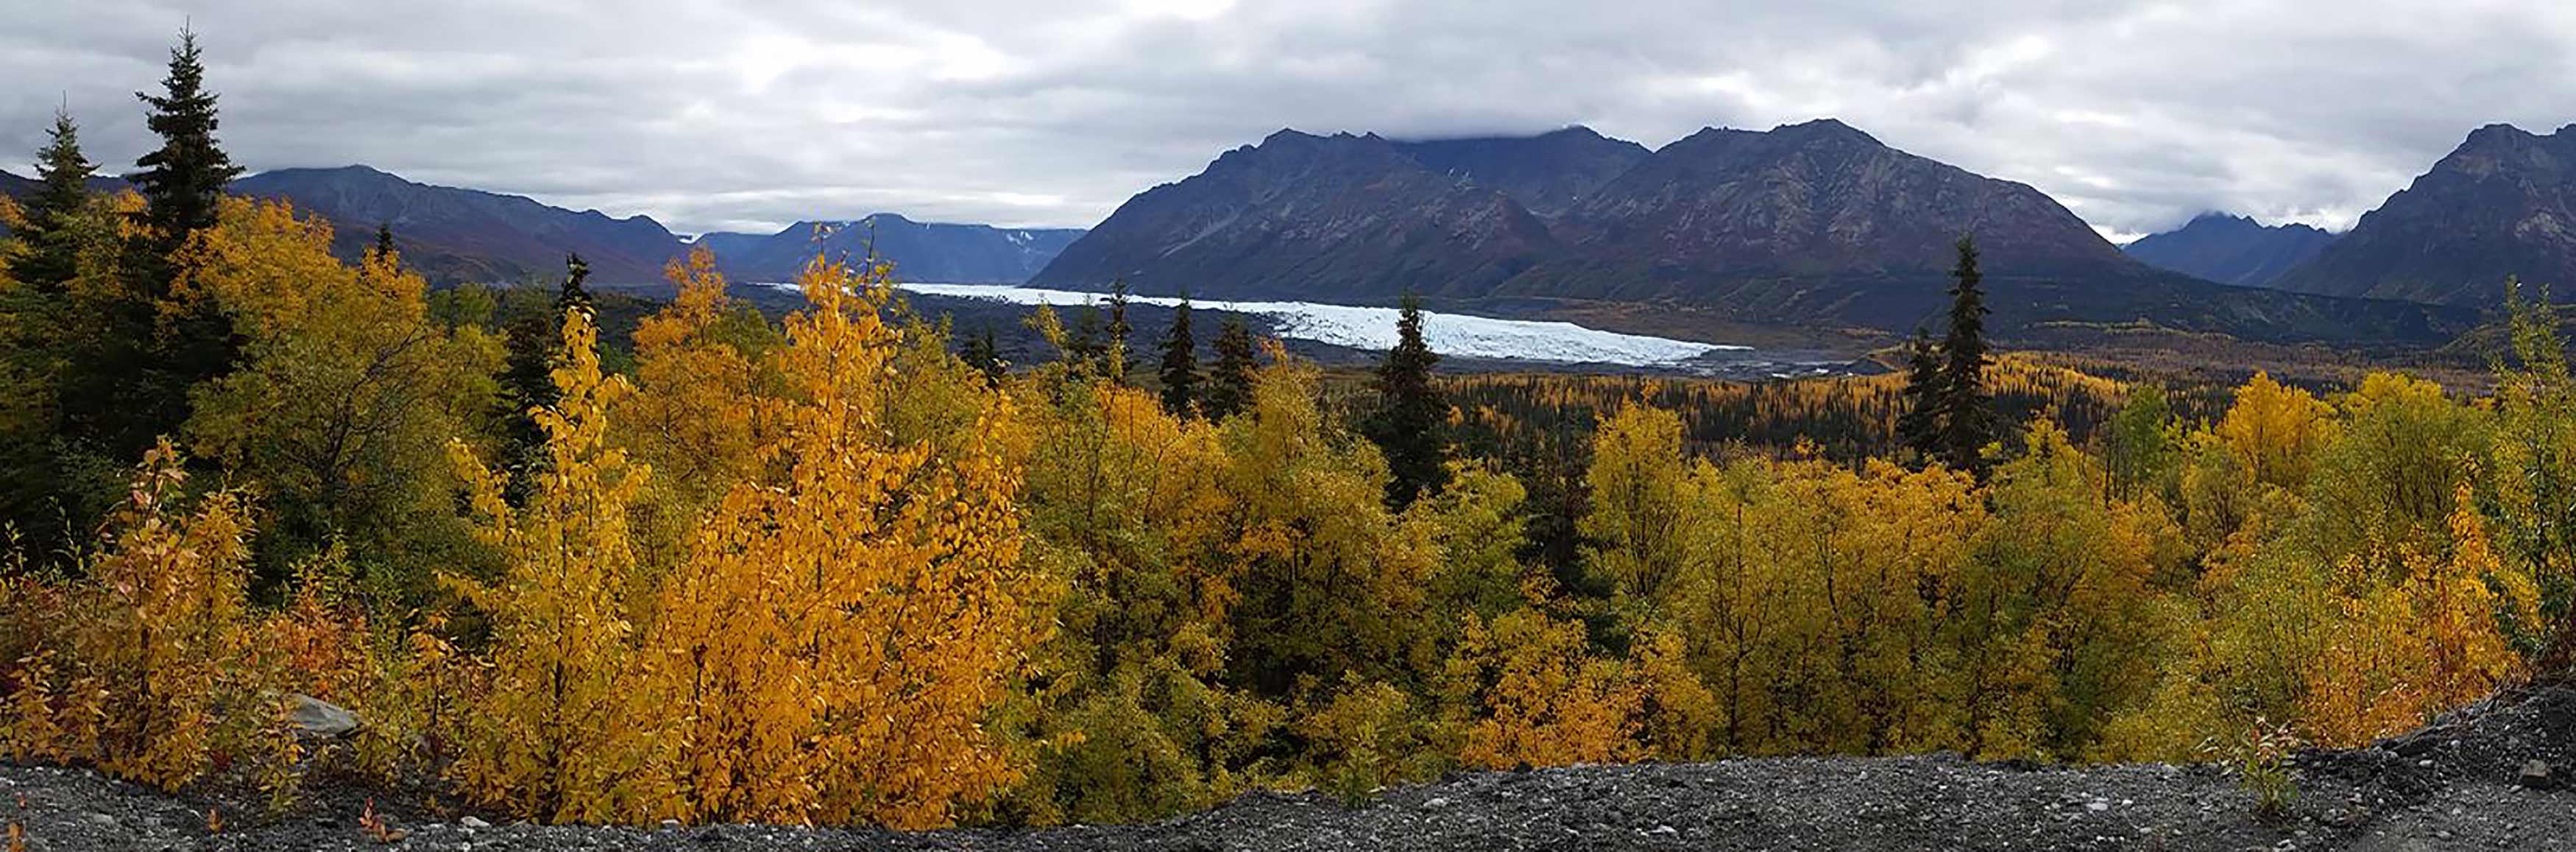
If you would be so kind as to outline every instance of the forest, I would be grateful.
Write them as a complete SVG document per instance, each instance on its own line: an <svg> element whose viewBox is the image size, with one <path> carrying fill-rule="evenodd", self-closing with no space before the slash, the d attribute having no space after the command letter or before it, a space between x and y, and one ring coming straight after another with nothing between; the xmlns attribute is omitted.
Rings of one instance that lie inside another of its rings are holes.
<svg viewBox="0 0 2576 852"><path fill-rule="evenodd" d="M2475 398L2393 371L2320 392L2258 375L2234 388L2157 387L1985 350L1974 248L1963 240L1946 339L1916 341L1890 376L1767 383L1440 373L1413 316L1375 373L1331 377L1234 324L1130 341L1113 303L1105 329L1033 315L1058 358L1014 366L903 305L885 263L818 255L800 276L806 307L774 319L735 299L703 250L669 266L678 297L612 324L574 259L559 287L430 289L386 240L356 259L333 256L331 226L282 204L234 198L194 45L182 43L150 120L166 144L142 159L133 192L93 193L71 117L56 121L38 194L0 211L0 494L9 540L0 588L0 751L13 761L82 765L161 787L250 784L281 811L323 779L416 790L539 821L856 823L898 827L1140 821L1201 809L1253 788L1314 787L1352 796L1453 770L1755 755L1956 752L1991 761L2223 760L2250 740L2364 744L2538 673L2564 671L2576 646L2576 388L2547 298L2513 304L2512 351ZM347 742L313 743L292 722L306 696L350 709L364 722Z"/></svg>

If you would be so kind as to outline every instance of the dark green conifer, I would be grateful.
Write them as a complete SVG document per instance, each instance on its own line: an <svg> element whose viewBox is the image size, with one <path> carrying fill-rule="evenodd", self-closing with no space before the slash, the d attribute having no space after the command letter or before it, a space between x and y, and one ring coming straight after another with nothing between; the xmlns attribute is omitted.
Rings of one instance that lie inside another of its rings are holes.
<svg viewBox="0 0 2576 852"><path fill-rule="evenodd" d="M1938 351L1926 329L1919 326L1907 347L1908 366L1902 401L1904 409L1897 423L1897 437L1901 444L1927 460L1939 452L1940 424L1938 412L1942 366Z"/></svg>
<svg viewBox="0 0 2576 852"><path fill-rule="evenodd" d="M1126 312L1129 301L1129 287L1123 280L1114 281L1107 308L1106 340L1103 345L1103 371L1114 382L1124 384L1131 366L1132 328Z"/></svg>
<svg viewBox="0 0 2576 852"><path fill-rule="evenodd" d="M57 109L46 146L39 151L37 165L38 189L22 202L26 228L20 235L29 253L10 265L13 277L40 292L53 293L77 274L78 241L71 222L90 202L86 182L96 167L83 154L78 138L78 127L67 109Z"/></svg>
<svg viewBox="0 0 2576 852"><path fill-rule="evenodd" d="M540 293L521 291L524 295L505 333L505 361L503 377L507 454L514 466L532 470L544 462L544 434L532 414L533 409L554 405L558 398L551 371L557 366L563 339L563 326L568 312L576 311L595 316L593 301L584 284L589 273L587 263L576 254L567 255L566 276L545 308L537 309L527 303L541 297ZM525 495L514 487L512 500Z"/></svg>
<svg viewBox="0 0 2576 852"><path fill-rule="evenodd" d="M1159 376L1162 384L1161 401L1165 410L1176 416L1187 415L1198 393L1199 378L1189 303L1185 293L1176 307L1170 330L1163 343Z"/></svg>
<svg viewBox="0 0 2576 852"><path fill-rule="evenodd" d="M226 187L243 172L217 144L217 95L205 89L201 53L192 31L182 30L180 44L171 51L163 94L136 93L151 109L146 125L162 139L162 145L136 161L140 171L126 177L147 202L142 217L150 229L157 255L165 260L195 231L215 225L219 201Z"/></svg>
<svg viewBox="0 0 2576 852"><path fill-rule="evenodd" d="M996 336L992 328L987 326L975 336L968 339L961 354L961 359L984 376L987 386L996 386L1007 376L1007 365L1000 356Z"/></svg>
<svg viewBox="0 0 2576 852"><path fill-rule="evenodd" d="M1099 369L1105 354L1099 306L1087 300L1076 312L1075 321L1067 334L1066 353L1076 369L1089 373Z"/></svg>
<svg viewBox="0 0 2576 852"><path fill-rule="evenodd" d="M179 298L173 289L179 277L177 252L195 232L216 225L224 188L241 173L217 143L216 95L205 88L203 60L192 32L182 31L179 44L171 50L162 94L136 93L150 108L146 122L161 144L137 160L139 171L127 177L144 200L138 235L122 247L125 261L116 292L93 307L94 328L70 355L61 387L66 436L119 465L133 464L162 435L175 434L190 415L189 389L229 371L240 346L230 321L210 298Z"/></svg>
<svg viewBox="0 0 2576 852"><path fill-rule="evenodd" d="M371 250L374 258L380 259L395 257L397 252L393 234L389 222L380 222L376 234L375 242Z"/></svg>
<svg viewBox="0 0 2576 852"><path fill-rule="evenodd" d="M1945 359L1939 383L1939 449L1942 460L1953 469L1971 471L1983 477L1986 467L1982 449L1996 439L1996 418L1984 385L1983 372L1989 361L1987 344L1983 334L1984 318L1990 311L1983 303L1977 249L1971 236L1963 236L1957 243L1957 263L1952 273L1954 280L1948 332L1941 349Z"/></svg>
<svg viewBox="0 0 2576 852"><path fill-rule="evenodd" d="M1386 498L1390 507L1401 511L1417 498L1438 492L1446 483L1444 426L1448 407L1432 383L1431 372L1439 357L1424 342L1419 298L1409 294L1403 298L1397 326L1399 339L1380 364L1375 379L1381 406L1369 425L1369 436L1383 451L1391 472Z"/></svg>
<svg viewBox="0 0 2576 852"><path fill-rule="evenodd" d="M1225 419L1250 407L1257 376L1256 344L1250 332L1238 317L1228 315L1221 324L1220 332L1212 344L1215 360L1202 395L1202 413L1212 421Z"/></svg>
<svg viewBox="0 0 2576 852"><path fill-rule="evenodd" d="M576 252L567 255L567 276L559 291L554 307L557 314L555 321L560 324L563 312L577 310L587 315L592 315L594 311L593 299L584 286L589 273L589 266Z"/></svg>

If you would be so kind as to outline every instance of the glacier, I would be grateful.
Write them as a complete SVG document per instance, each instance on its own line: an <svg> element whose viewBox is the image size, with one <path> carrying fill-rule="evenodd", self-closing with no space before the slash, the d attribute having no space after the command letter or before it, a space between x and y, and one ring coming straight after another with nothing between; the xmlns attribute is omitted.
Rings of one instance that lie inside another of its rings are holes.
<svg viewBox="0 0 2576 852"><path fill-rule="evenodd" d="M1680 368L1715 354L1750 351L1751 347L1697 342L1605 331L1560 321L1515 320L1423 311L1423 333L1430 347L1445 356L1574 364L1609 364L1637 367ZM1235 301L1191 300L1192 307L1263 316L1273 321L1280 336L1363 350L1383 350L1395 344L1398 309L1287 301ZM1070 307L1104 302L1108 294L1015 286L935 283L903 283L897 289L929 295L990 300L1027 305ZM1182 301L1171 297L1131 296L1130 302L1170 307Z"/></svg>

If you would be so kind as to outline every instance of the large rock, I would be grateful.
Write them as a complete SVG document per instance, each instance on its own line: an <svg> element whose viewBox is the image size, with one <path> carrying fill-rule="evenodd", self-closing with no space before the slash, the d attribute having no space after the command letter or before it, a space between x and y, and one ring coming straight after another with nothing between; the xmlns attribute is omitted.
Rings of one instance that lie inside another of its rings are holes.
<svg viewBox="0 0 2576 852"><path fill-rule="evenodd" d="M298 693L291 696L295 704L290 719L301 734L334 739L352 732L361 727L361 722L353 711L308 695Z"/></svg>

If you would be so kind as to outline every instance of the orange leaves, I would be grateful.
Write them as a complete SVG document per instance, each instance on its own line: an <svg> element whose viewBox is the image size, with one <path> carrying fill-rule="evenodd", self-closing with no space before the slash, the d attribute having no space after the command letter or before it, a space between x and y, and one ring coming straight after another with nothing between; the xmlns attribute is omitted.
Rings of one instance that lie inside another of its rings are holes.
<svg viewBox="0 0 2576 852"><path fill-rule="evenodd" d="M89 578L83 585L13 596L8 627L34 637L34 646L17 664L8 704L15 718L1 730L11 752L22 757L93 760L114 774L173 788L202 775L221 742L219 704L244 700L257 684L244 683L243 652L249 637L243 588L250 530L244 498L232 491L189 496L181 455L164 440L138 469L126 503L104 527L105 544L88 562Z"/></svg>
<svg viewBox="0 0 2576 852"><path fill-rule="evenodd" d="M780 436L766 451L787 466L777 480L739 485L719 503L687 559L667 581L653 638L674 709L684 709L677 783L693 816L716 819L871 821L910 828L945 824L953 803L983 798L1016 775L1015 761L979 725L1001 701L1020 651L1036 639L1032 578L1021 568L1017 471L980 421L952 456L935 456L929 443L894 444L884 428L878 388L887 379L896 336L878 317L875 301L884 297L883 270L857 272L817 262L803 281L812 307L788 319L789 345L778 352L778 370L792 394L772 406ZM997 421L1013 416L1007 399L995 396L981 417Z"/></svg>
<svg viewBox="0 0 2576 852"><path fill-rule="evenodd" d="M2537 617L2530 579L2496 560L2467 485L2456 488L2449 557L2406 554L2404 576L2392 585L2370 584L2354 596L2342 597L2326 648L2304 669L2308 688L2300 707L2303 719L2319 742L2340 746L2357 745L2418 726L2436 714L2484 696L2521 672L2522 661L2504 634L2504 618L2527 624Z"/></svg>
<svg viewBox="0 0 2576 852"><path fill-rule="evenodd" d="M508 565L496 584L487 585L458 577L443 577L486 613L491 623L491 686L471 715L454 772L467 790L480 799L554 819L612 819L632 812L649 794L620 784L631 777L651 728L630 717L632 661L625 594L638 559L627 527L628 510L650 471L606 443L606 408L629 389L624 379L601 374L591 317L579 310L565 312L563 346L552 374L559 401L533 413L547 439L543 464L523 474L534 479L523 507L503 499L503 474L483 468L460 442L451 452L468 481L482 539L502 553Z"/></svg>
<svg viewBox="0 0 2576 852"><path fill-rule="evenodd" d="M1517 765L1550 766L1632 759L1640 753L1634 737L1644 693L1616 660L1604 660L1588 655L1581 623L1555 621L1534 610L1522 609L1501 616L1489 624L1471 624L1449 666L1449 676L1472 684L1488 715L1468 728L1459 759L1471 767L1501 769Z"/></svg>

